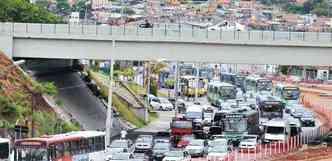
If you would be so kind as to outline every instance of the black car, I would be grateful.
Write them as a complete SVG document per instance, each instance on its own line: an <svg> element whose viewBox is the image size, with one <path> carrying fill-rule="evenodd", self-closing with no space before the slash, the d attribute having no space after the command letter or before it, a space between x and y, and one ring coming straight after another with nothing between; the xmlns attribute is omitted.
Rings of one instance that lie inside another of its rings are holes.
<svg viewBox="0 0 332 161"><path fill-rule="evenodd" d="M140 26L138 27L143 28L153 28L153 24L149 23L150 22L146 22L138 25Z"/></svg>
<svg viewBox="0 0 332 161"><path fill-rule="evenodd" d="M304 113L299 119L301 123L302 127L314 127L315 125L315 119L313 114L311 113Z"/></svg>

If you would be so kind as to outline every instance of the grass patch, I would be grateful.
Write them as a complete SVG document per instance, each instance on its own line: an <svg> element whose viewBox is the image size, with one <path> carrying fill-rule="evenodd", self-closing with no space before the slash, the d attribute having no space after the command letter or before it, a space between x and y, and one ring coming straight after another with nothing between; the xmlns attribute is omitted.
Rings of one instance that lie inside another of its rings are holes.
<svg viewBox="0 0 332 161"><path fill-rule="evenodd" d="M125 102L120 99L117 95L113 95L113 102L112 102L114 106L119 113L121 117L122 117L129 122L134 125L138 128L143 127L145 125L144 120L136 116L134 111L133 111L127 106Z"/></svg>
<svg viewBox="0 0 332 161"><path fill-rule="evenodd" d="M144 126L145 125L144 120L136 116L134 111L128 107L127 103L117 96L118 95L113 94L112 99L112 104L116 109L119 113L121 117L129 122L139 128ZM100 87L100 91L103 98L107 99L108 97L108 86L103 82L107 81L107 76L104 75L90 70L89 73L89 74L91 77L91 79L95 80L96 84Z"/></svg>
<svg viewBox="0 0 332 161"><path fill-rule="evenodd" d="M146 93L146 89L138 84L134 82L128 82L127 84L128 88L129 88L137 95L141 94L145 94Z"/></svg>
<svg viewBox="0 0 332 161"><path fill-rule="evenodd" d="M158 117L159 117L157 112L149 112L149 122L152 122L158 119Z"/></svg>

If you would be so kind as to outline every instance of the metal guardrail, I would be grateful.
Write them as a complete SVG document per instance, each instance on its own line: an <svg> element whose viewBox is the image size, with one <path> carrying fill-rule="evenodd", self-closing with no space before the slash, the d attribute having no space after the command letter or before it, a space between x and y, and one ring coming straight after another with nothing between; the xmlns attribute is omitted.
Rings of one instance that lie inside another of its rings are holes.
<svg viewBox="0 0 332 161"><path fill-rule="evenodd" d="M142 28L135 24L124 25L120 26L98 25L70 24L48 24L26 23L14 23L2 22L0 25L0 35L27 36L78 36L94 36L107 39L112 38L122 38L130 40L170 40L189 41L193 42L198 41L220 42L225 41L250 42L280 41L287 42L304 42L327 43L332 42L332 32L297 32L275 31L229 31L217 30L201 29L201 28L183 24L155 24L153 28Z"/></svg>

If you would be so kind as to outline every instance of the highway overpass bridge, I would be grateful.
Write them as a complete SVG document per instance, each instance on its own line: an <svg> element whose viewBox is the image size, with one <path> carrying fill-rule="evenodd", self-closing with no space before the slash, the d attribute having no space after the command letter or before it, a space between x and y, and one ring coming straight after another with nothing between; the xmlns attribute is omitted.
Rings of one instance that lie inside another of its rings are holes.
<svg viewBox="0 0 332 161"><path fill-rule="evenodd" d="M214 31L195 28L183 25L175 25L163 24L157 25L152 29L143 29L135 25L117 26L91 25L48 24L6 23L0 23L0 48L11 57L24 58L74 59L91 59L138 60L165 59L170 60L216 62L231 63L264 64L299 65L332 65L332 33L297 32L252 31Z"/></svg>

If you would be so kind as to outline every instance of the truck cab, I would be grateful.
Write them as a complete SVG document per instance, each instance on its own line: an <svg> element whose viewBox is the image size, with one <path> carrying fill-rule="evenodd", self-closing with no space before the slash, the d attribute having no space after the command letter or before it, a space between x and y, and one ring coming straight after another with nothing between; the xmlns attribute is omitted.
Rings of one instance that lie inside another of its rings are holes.
<svg viewBox="0 0 332 161"><path fill-rule="evenodd" d="M264 130L263 138L263 142L268 143L281 141L282 142L286 142L290 136L291 132L291 130L289 122L287 119L273 119L268 121L263 124L263 132Z"/></svg>

